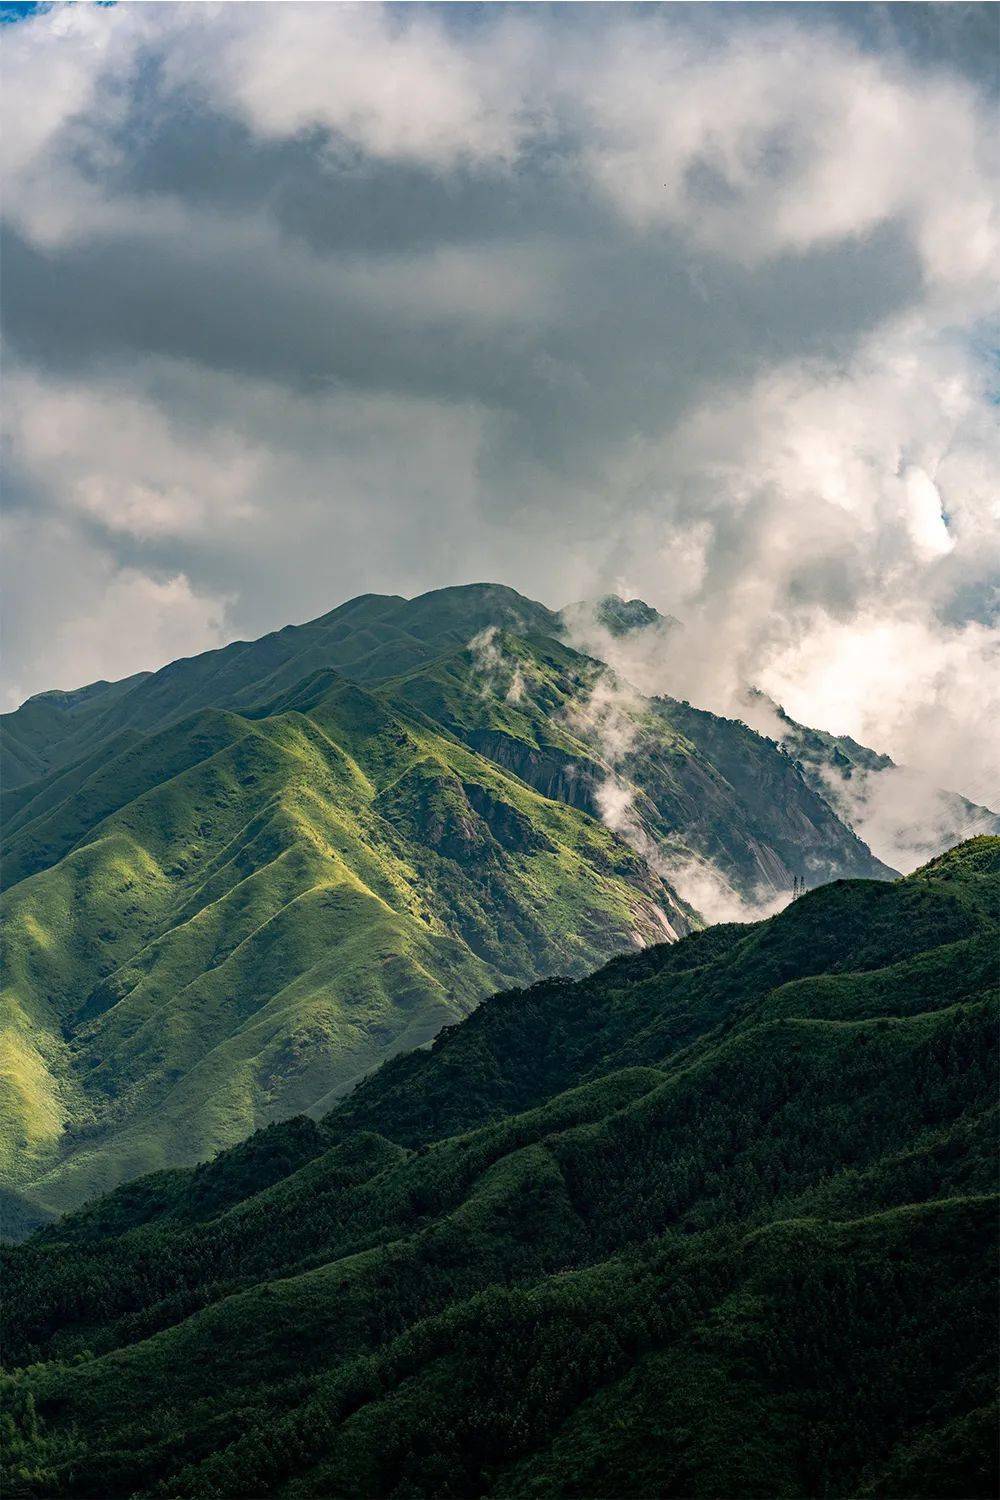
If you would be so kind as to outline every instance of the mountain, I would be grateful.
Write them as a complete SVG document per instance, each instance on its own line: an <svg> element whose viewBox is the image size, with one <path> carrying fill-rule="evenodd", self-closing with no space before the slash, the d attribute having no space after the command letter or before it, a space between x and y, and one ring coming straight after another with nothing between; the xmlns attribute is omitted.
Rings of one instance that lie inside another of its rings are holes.
<svg viewBox="0 0 1000 1500"><path fill-rule="evenodd" d="M3 732L1 769L4 788L16 789L58 768L70 766L112 743L122 733L160 729L202 708L253 709L278 697L317 670L332 667L355 682L378 682L426 662L449 649L464 647L475 633L493 625L527 632L558 633L562 626L556 614L505 587L487 584L438 590L410 601L397 596L363 595L302 626L290 626L252 642L241 641L114 684L98 683L73 693L43 692L0 720Z"/></svg>
<svg viewBox="0 0 1000 1500"><path fill-rule="evenodd" d="M808 784L887 866L907 873L959 842L979 834L1000 834L1000 814L940 786L919 768L898 766L889 756L870 749L851 738L797 723L783 708L757 688L746 687L737 696L738 717L789 755ZM660 691L674 679L687 680L691 675L683 658L687 648L684 624L639 600L608 596L571 605L559 613L565 636L575 647L611 663L649 692Z"/></svg>
<svg viewBox="0 0 1000 1500"><path fill-rule="evenodd" d="M926 773L896 764L891 758L860 745L848 736L837 736L797 724L779 705L767 704L777 717L779 740L811 786L828 801L839 817L901 869L912 869L948 847L979 834L1000 835L1000 815L956 793L938 787Z"/></svg>
<svg viewBox="0 0 1000 1500"><path fill-rule="evenodd" d="M424 1043L494 990L556 972L579 976L618 951L687 934L711 903L781 902L795 879L890 875L776 747L744 726L668 700L646 700L559 639L560 617L505 588L485 584L406 599L366 595L313 622L112 684L31 699L3 725L14 783L5 794L5 994L0 1046L0 1176L8 1237L143 1172L201 1161L265 1123L304 1110L320 1114L386 1056ZM40 772L17 785L18 767Z"/></svg>
<svg viewBox="0 0 1000 1500"><path fill-rule="evenodd" d="M302 1117L271 1126L208 1164L140 1179L5 1253L7 1494L23 1496L547 1497L869 1496L975 1500L995 1493L997 1025L996 992L1000 839L980 837L897 882L841 881L810 891L770 920L710 928L614 961L584 981L553 980L496 995L426 1048L390 1060L320 1121Z"/></svg>
<svg viewBox="0 0 1000 1500"><path fill-rule="evenodd" d="M624 600L619 595L609 594L590 600L579 601L562 609L559 613L564 628L572 635L575 629L593 624L605 629L614 637L621 637L652 627L661 632L680 628L680 623L673 617L664 615L641 599Z"/></svg>
<svg viewBox="0 0 1000 1500"><path fill-rule="evenodd" d="M666 698L645 698L598 661L584 657L549 636L524 638L493 628L466 653L451 656L388 682L388 689L477 750L508 769L547 796L567 801L608 825L665 871L682 892L690 865L696 861L720 875L734 893L751 899L790 891L795 874L813 884L843 875L889 876L895 872L880 863L810 787L791 760L747 726Z"/></svg>
<svg viewBox="0 0 1000 1500"><path fill-rule="evenodd" d="M6 895L7 977L12 1023L6 1042L7 1183L56 1210L155 1166L197 1161L275 1117L322 1106L395 1049L420 1045L496 987L552 970L580 973L622 947L689 930L692 919L657 874L598 822L570 806L545 798L452 738L325 672L302 706L281 707L256 718L208 708L139 740L60 788L61 802L12 832L7 860L16 883Z"/></svg>

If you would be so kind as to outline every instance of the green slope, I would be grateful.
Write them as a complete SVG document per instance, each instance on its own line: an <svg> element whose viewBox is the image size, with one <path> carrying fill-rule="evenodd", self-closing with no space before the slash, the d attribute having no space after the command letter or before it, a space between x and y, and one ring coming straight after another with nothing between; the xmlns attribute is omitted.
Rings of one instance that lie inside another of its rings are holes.
<svg viewBox="0 0 1000 1500"><path fill-rule="evenodd" d="M375 682L428 660L444 650L465 645L475 633L493 624L552 633L560 629L556 615L504 586L487 584L440 590L409 601L395 596L363 595L303 626L290 626L252 642L241 641L115 684L99 683L72 693L43 693L2 719L3 737L0 781L14 791L44 774L75 763L127 729L150 732L207 707L242 710L270 700L318 669L332 667L358 681Z"/></svg>
<svg viewBox="0 0 1000 1500"><path fill-rule="evenodd" d="M489 641L487 653L465 650L444 655L384 684L384 690L402 699L544 793L601 816L601 789L611 783L630 798L627 822L638 845L655 848L668 867L697 857L710 863L736 891L750 896L791 890L794 875L810 885L838 877L891 875L806 780L793 760L747 726L669 699L645 699L594 661L545 636L522 637L499 629Z"/></svg>
<svg viewBox="0 0 1000 1500"><path fill-rule="evenodd" d="M580 973L618 949L688 930L690 918L647 864L586 814L542 797L449 737L326 673L310 694L308 714L291 707L255 718L207 709L60 777L60 794L11 832L6 862L16 881L5 898L5 1018L0 1041L4 1183L44 1208L63 1209L142 1171L200 1160L266 1122L306 1108L323 1108L388 1054L422 1044L492 989L549 970Z"/></svg>
<svg viewBox="0 0 1000 1500"><path fill-rule="evenodd" d="M494 997L424 1051L393 1059L324 1118L276 1124L205 1166L140 1179L6 1254L8 1492L21 1495L320 1496L829 1496L984 1497L995 1493L996 997L1000 839L980 838L898 883L839 882L808 893L779 916L750 927L720 927L615 962L582 982L550 982Z"/></svg>

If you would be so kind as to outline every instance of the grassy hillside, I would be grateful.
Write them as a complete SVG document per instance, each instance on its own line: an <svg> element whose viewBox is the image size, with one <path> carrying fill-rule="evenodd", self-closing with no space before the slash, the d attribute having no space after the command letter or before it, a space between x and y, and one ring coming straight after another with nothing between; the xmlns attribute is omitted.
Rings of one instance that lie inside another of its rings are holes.
<svg viewBox="0 0 1000 1500"><path fill-rule="evenodd" d="M1000 839L979 838L895 884L844 880L810 892L768 922L710 929L614 962L586 980L549 982L495 996L425 1050L392 1059L324 1117L276 1124L204 1166L141 1178L5 1254L8 1493L25 1496L510 1496L827 1496L984 1497L995 1493L996 989Z"/></svg>
<svg viewBox="0 0 1000 1500"><path fill-rule="evenodd" d="M580 974L617 949L687 931L692 920L653 871L593 819L540 795L450 738L325 672L309 697L309 713L291 707L256 718L208 709L61 775L59 792L11 833L6 863L16 882L5 898L7 1022L3 1032L4 1181L46 1209L63 1209L142 1171L200 1160L266 1122L303 1109L323 1108L388 1054L422 1044L493 989L550 970Z"/></svg>
<svg viewBox="0 0 1000 1500"><path fill-rule="evenodd" d="M36 696L12 714L3 715L2 783L14 791L48 772L76 763L128 729L150 733L206 707L243 710L271 700L317 670L331 667L359 682L376 682L434 658L439 652L464 646L475 633L491 625L556 633L559 619L547 609L498 584L438 590L410 601L397 596L363 595L302 626L289 626L252 642L241 641L114 684L98 683L72 693L51 692Z"/></svg>

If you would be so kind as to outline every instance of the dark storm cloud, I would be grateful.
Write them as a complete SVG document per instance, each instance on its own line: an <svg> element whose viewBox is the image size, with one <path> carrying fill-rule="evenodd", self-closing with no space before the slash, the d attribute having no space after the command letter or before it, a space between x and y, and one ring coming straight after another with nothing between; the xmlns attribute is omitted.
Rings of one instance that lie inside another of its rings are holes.
<svg viewBox="0 0 1000 1500"><path fill-rule="evenodd" d="M34 247L15 231L7 233L3 312L10 345L24 361L62 373L158 355L193 362L203 367L277 382L300 391L341 390L409 395L446 401L475 399L516 425L517 441L569 468L589 460L590 445L622 432L657 430L697 399L704 383L725 375L749 378L763 365L800 355L845 356L873 319L913 302L921 286L920 269L910 244L896 226L887 226L864 240L747 270L701 256L697 260L668 234L564 239L556 276L543 309L484 328L462 310L429 309L420 302L419 287L387 304L377 269L385 260L365 260L372 283L360 288L352 278L353 264L275 254L275 244L224 226L201 241L125 236L50 249ZM486 302L492 259L483 263Z"/></svg>

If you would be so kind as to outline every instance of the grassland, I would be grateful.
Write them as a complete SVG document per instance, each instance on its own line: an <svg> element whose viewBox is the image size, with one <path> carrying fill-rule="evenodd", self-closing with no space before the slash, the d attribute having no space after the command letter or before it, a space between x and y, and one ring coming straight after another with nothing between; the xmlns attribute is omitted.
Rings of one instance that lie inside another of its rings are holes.
<svg viewBox="0 0 1000 1500"><path fill-rule="evenodd" d="M21 878L6 895L5 1180L49 1209L63 1209L142 1171L201 1160L274 1118L327 1104L388 1054L422 1044L493 989L549 970L581 973L617 948L663 935L664 907L682 932L690 925L664 885L592 818L542 797L440 732L398 716L360 689L326 679L308 714L292 709L258 718L205 709L87 770L63 802L15 831L8 858Z"/></svg>

